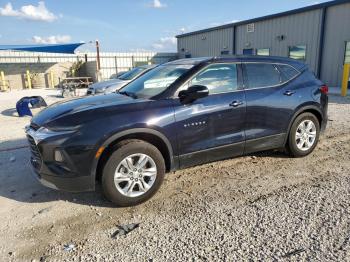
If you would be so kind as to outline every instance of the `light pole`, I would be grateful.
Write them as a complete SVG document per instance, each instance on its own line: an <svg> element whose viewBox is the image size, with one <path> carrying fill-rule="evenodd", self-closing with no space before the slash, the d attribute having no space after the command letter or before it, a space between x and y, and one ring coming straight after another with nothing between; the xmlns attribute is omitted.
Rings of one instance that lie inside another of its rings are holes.
<svg viewBox="0 0 350 262"><path fill-rule="evenodd" d="M99 41L97 40L94 42L96 43L96 47L97 61L97 71L99 72L101 67L100 66L100 52Z"/></svg>

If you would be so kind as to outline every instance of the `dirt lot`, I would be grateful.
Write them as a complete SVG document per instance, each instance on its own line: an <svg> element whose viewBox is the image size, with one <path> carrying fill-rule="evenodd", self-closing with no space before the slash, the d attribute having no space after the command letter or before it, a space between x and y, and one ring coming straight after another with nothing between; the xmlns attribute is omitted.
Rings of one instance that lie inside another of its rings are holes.
<svg viewBox="0 0 350 262"><path fill-rule="evenodd" d="M61 193L45 188L32 178L28 167L29 151L27 147L23 128L31 119L15 117L13 108L17 100L28 93L24 91L0 94L0 217L0 261L65 261L102 261L106 260L125 261L223 260L230 261L244 260L341 261L350 261L350 99L337 96L330 96L329 117L330 121L327 129L315 151L306 158L292 159L279 152L266 152L205 165L169 174L157 195L143 205L130 208L115 208L103 198L99 186L97 192L78 194ZM139 226L126 235L112 237L120 225L127 225L135 222ZM55 91L37 90L38 94L44 94L49 103L56 102ZM64 247L71 244L72 250Z"/></svg>

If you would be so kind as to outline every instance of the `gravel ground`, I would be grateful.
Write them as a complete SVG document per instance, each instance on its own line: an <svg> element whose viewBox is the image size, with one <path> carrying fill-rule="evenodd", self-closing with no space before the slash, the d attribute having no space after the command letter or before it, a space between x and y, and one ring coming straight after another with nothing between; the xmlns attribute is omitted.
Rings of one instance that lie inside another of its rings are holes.
<svg viewBox="0 0 350 262"><path fill-rule="evenodd" d="M16 118L13 109L16 101L29 93L25 91L0 94L0 134L1 138L0 153L0 215L2 219L0 226L0 261L152 261L218 261L266 260L307 261L350 261L350 99L337 96L330 96L329 115L330 121L327 129L315 151L305 158L293 159L279 152L265 152L200 166L175 172L167 176L165 182L158 193L149 201L137 207L125 208L115 208L103 198L99 185L96 192L77 194L58 192L43 187L31 177L27 164L29 157L23 129L31 118ZM58 100L53 90L34 90L50 103Z"/></svg>

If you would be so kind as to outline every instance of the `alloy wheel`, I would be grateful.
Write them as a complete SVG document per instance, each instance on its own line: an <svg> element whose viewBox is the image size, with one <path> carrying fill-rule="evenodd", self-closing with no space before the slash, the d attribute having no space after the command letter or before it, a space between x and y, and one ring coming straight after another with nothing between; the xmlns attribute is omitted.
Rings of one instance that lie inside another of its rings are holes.
<svg viewBox="0 0 350 262"><path fill-rule="evenodd" d="M299 125L296 131L295 138L296 144L299 150L304 151L306 151L310 149L314 144L316 140L317 132L317 130L315 124L310 120L303 120Z"/></svg>
<svg viewBox="0 0 350 262"><path fill-rule="evenodd" d="M157 168L154 160L148 155L139 153L140 154L133 154L124 158L118 165L115 172L114 177L114 183L118 191L123 195L129 197L138 197L146 193L153 185L156 179L157 173Z"/></svg>

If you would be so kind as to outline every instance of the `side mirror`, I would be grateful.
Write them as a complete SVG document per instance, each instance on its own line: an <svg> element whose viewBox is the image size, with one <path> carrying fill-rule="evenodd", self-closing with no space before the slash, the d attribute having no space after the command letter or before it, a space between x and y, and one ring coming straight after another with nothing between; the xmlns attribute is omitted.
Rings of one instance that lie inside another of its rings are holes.
<svg viewBox="0 0 350 262"><path fill-rule="evenodd" d="M185 104L190 103L198 99L203 98L209 95L209 90L206 86L196 85L192 85L194 86L190 86L187 90L184 90L180 91L178 96L179 96L181 102Z"/></svg>

